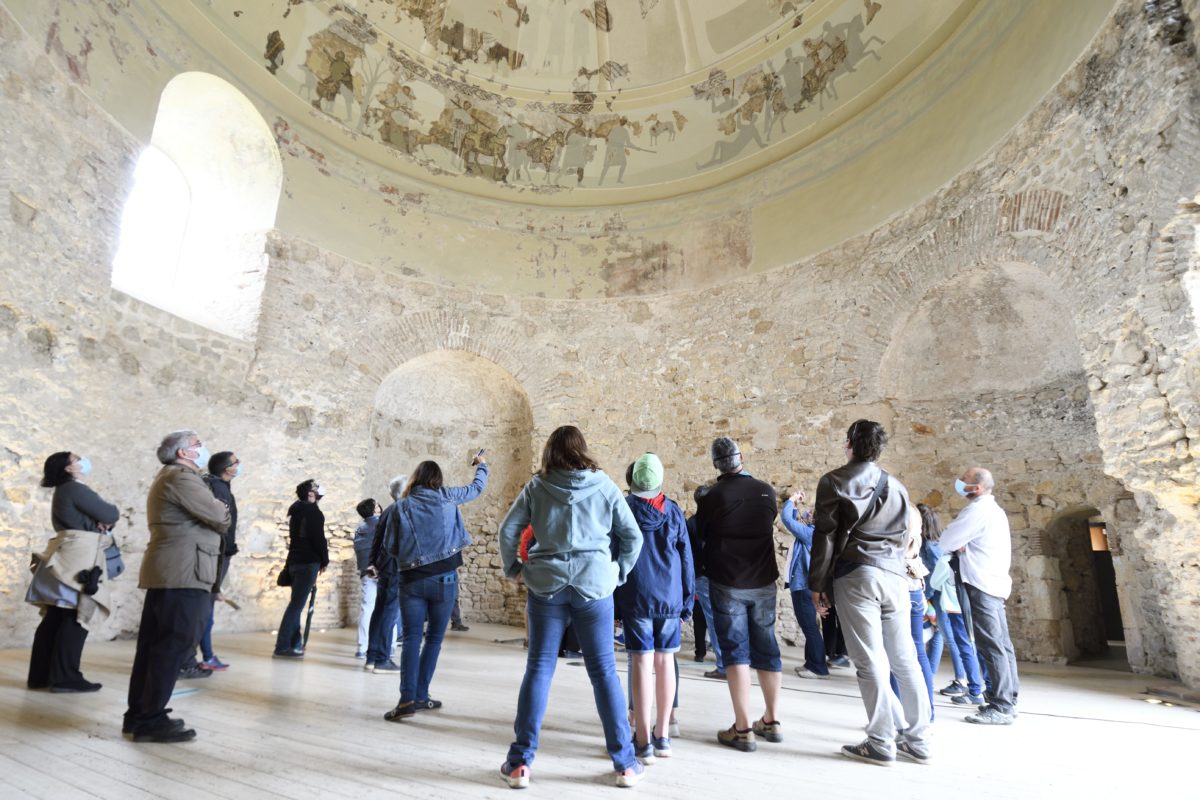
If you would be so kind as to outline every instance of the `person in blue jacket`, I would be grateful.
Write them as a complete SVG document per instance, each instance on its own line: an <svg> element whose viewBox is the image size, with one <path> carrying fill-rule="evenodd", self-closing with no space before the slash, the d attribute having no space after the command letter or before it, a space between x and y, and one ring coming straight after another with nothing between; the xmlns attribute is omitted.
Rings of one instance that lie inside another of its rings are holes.
<svg viewBox="0 0 1200 800"><path fill-rule="evenodd" d="M411 476L400 499L389 508L381 523L389 527L384 540L394 542L396 560L399 568L400 615L403 632L400 696L397 706L383 715L388 721L398 721L413 716L416 712L440 708L442 703L429 697L429 688L436 668L441 646L459 590L457 570L463 563L461 552L471 541L458 506L476 498L483 492L488 480L488 466L480 451L472 460L476 475L470 485L445 488L441 469L435 461L421 461Z"/></svg>
<svg viewBox="0 0 1200 800"><path fill-rule="evenodd" d="M681 646L681 622L690 618L695 590L695 574L685 519L681 508L662 493L663 466L656 454L646 453L637 459L632 468L631 493L626 499L644 537L641 552L626 582L615 590L614 599L624 624L625 647L632 660L631 682L635 725L634 745L637 757L645 763L672 755L668 730L677 679L673 656ZM657 721L651 731L651 704L657 707Z"/></svg>
<svg viewBox="0 0 1200 800"><path fill-rule="evenodd" d="M796 675L803 678L828 679L829 673L823 639L816 608L812 600L807 581L813 537L812 512L807 509L798 514L798 507L805 502L803 492L797 490L785 501L781 515L781 521L794 538L788 569L788 583L794 612L804 637L805 664L795 668Z"/></svg>
<svg viewBox="0 0 1200 800"><path fill-rule="evenodd" d="M617 485L598 467L579 428L568 425L555 430L544 445L540 471L522 490L501 524L498 538L502 566L509 578L522 576L528 590L529 647L514 725L515 736L500 772L511 788L528 787L563 632L569 622L574 627L584 658L618 786L631 787L639 781L645 769L635 756L620 683L617 677L612 637L614 620L613 589L625 582L642 549L642 534ZM519 557L521 532L531 524L535 535L524 564Z"/></svg>

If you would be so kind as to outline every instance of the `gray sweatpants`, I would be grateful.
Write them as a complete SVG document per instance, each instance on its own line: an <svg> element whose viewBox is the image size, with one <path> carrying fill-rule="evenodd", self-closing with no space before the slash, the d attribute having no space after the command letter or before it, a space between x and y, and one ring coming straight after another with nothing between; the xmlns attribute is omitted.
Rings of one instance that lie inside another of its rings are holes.
<svg viewBox="0 0 1200 800"><path fill-rule="evenodd" d="M868 716L867 736L876 750L894 756L897 736L924 749L932 711L923 675L918 662L911 631L908 583L905 577L872 566L862 565L834 581L834 599L849 655L855 667L862 697ZM893 715L889 674L896 675L905 729L898 731Z"/></svg>

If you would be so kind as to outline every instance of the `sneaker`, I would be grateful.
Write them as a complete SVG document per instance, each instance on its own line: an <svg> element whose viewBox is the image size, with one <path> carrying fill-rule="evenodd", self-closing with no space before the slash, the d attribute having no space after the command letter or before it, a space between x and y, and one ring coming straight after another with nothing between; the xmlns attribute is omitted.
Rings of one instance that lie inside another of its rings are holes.
<svg viewBox="0 0 1200 800"><path fill-rule="evenodd" d="M364 663L363 670L369 672L374 672L376 665L372 662L368 661Z"/></svg>
<svg viewBox="0 0 1200 800"><path fill-rule="evenodd" d="M408 702L400 703L394 708L384 713L383 718L388 721L398 721L409 718L414 716L417 710L415 702L410 701Z"/></svg>
<svg viewBox="0 0 1200 800"><path fill-rule="evenodd" d="M895 761L895 757L879 751L868 739L857 745L846 745L841 748L841 754L846 757L882 766L891 766Z"/></svg>
<svg viewBox="0 0 1200 800"><path fill-rule="evenodd" d="M644 773L644 768L643 764L636 761L633 765L623 771L616 772L616 786L623 788L629 788L635 786L641 779Z"/></svg>
<svg viewBox="0 0 1200 800"><path fill-rule="evenodd" d="M719 731L717 735L719 743L734 748L743 752L752 752L757 749L755 733L752 729L744 731L738 731L735 725L726 730Z"/></svg>
<svg viewBox="0 0 1200 800"><path fill-rule="evenodd" d="M425 700L418 700L414 702L415 708L418 711L423 711L440 709L444 704L440 701L430 698L426 698Z"/></svg>
<svg viewBox="0 0 1200 800"><path fill-rule="evenodd" d="M985 702L982 696L978 695L971 695L967 693L951 697L951 702L957 705L985 706Z"/></svg>
<svg viewBox="0 0 1200 800"><path fill-rule="evenodd" d="M931 761L931 757L927 749L923 746L919 746L902 740L897 742L897 756L912 762L920 764L929 764Z"/></svg>
<svg viewBox="0 0 1200 800"><path fill-rule="evenodd" d="M652 737L651 742L654 756L658 758L667 758L671 757L671 745L669 737Z"/></svg>
<svg viewBox="0 0 1200 800"><path fill-rule="evenodd" d="M653 764L655 760L655 753L652 744L649 742L641 747L634 743L634 753L636 758L644 764Z"/></svg>
<svg viewBox="0 0 1200 800"><path fill-rule="evenodd" d="M829 659L828 663L830 667L834 668L843 669L852 667L848 656L843 655L835 658Z"/></svg>
<svg viewBox="0 0 1200 800"><path fill-rule="evenodd" d="M967 694L967 689L965 685L956 679L939 691L940 695L951 697L955 697Z"/></svg>
<svg viewBox="0 0 1200 800"><path fill-rule="evenodd" d="M1013 724L1013 716L1002 712L993 706L987 705L982 707L974 714L965 718L965 722L982 725L1009 725Z"/></svg>
<svg viewBox="0 0 1200 800"><path fill-rule="evenodd" d="M466 625L460 622L461 623L453 624L451 626L451 630L458 632L466 632L470 630L469 626Z"/></svg>
<svg viewBox="0 0 1200 800"><path fill-rule="evenodd" d="M530 778L530 769L528 765L521 763L506 762L500 767L500 772L505 779L509 787L515 789L523 789L528 787Z"/></svg>
<svg viewBox="0 0 1200 800"><path fill-rule="evenodd" d="M402 669L390 659L382 663L375 664L372 671L376 674L393 673L399 673Z"/></svg>
<svg viewBox="0 0 1200 800"><path fill-rule="evenodd" d="M215 654L212 658L202 661L199 666L203 669L211 671L223 671L229 669L229 664L222 662Z"/></svg>
<svg viewBox="0 0 1200 800"><path fill-rule="evenodd" d="M365 650L356 650L355 655L354 653L354 658L357 659L365 658L366 654Z"/></svg>
<svg viewBox="0 0 1200 800"><path fill-rule="evenodd" d="M811 679L817 679L821 680L828 679L831 677L827 674L824 675L818 674L803 666L799 666L794 669L796 675L802 678Z"/></svg>
<svg viewBox="0 0 1200 800"><path fill-rule="evenodd" d="M703 673L703 677L722 680L727 680L726 672L718 668Z"/></svg>
<svg viewBox="0 0 1200 800"><path fill-rule="evenodd" d="M752 730L756 737L760 737L766 741L772 743L779 743L783 741L781 729L781 724L779 721L767 722L761 718L753 723Z"/></svg>
<svg viewBox="0 0 1200 800"><path fill-rule="evenodd" d="M287 650L285 651L277 651L273 652L273 658L298 659L303 659L303 652L298 652L294 650ZM210 672L205 674L211 674Z"/></svg>
<svg viewBox="0 0 1200 800"><path fill-rule="evenodd" d="M625 647L625 638L623 633L619 633L614 635L614 642L615 646L620 647Z"/></svg>
<svg viewBox="0 0 1200 800"><path fill-rule="evenodd" d="M199 664L194 664L180 669L178 676L181 679L198 679L211 677L212 671L202 668ZM55 687L51 687L52 692Z"/></svg>
<svg viewBox="0 0 1200 800"><path fill-rule="evenodd" d="M675 720L670 720L668 726L668 735L671 737L676 737L680 736L680 728L679 723Z"/></svg>

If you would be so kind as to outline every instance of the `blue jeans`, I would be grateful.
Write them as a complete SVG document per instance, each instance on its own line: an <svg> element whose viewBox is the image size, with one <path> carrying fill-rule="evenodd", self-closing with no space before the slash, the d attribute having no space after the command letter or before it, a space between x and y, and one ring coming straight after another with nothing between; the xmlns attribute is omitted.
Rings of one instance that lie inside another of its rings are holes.
<svg viewBox="0 0 1200 800"><path fill-rule="evenodd" d="M280 653L302 649L301 615L310 593L316 583L320 568L319 562L310 564L294 564L287 567L292 577L291 597L280 624L274 651Z"/></svg>
<svg viewBox="0 0 1200 800"><path fill-rule="evenodd" d="M214 624L215 595L213 595L210 605L206 624L200 642L200 647L203 660L209 661L215 658L212 643L212 632Z"/></svg>
<svg viewBox="0 0 1200 800"><path fill-rule="evenodd" d="M724 666L722 651L719 643L713 615L709 581L706 576L697 576L695 581L697 601L705 619L709 637L716 662L716 668L723 672Z"/></svg>
<svg viewBox="0 0 1200 800"><path fill-rule="evenodd" d="M923 625L926 602L923 589L909 590L909 618L911 633L919 667L923 678L930 704L930 719L934 719L933 702L933 673L926 652L923 634ZM892 690L899 697L901 693L894 673L890 680Z"/></svg>
<svg viewBox="0 0 1200 800"><path fill-rule="evenodd" d="M386 663L391 660L392 650L395 637L394 631L397 625L400 614L399 601L399 580L397 575L380 574L377 579L375 599L375 604L368 629L368 648L366 654L366 663L374 665Z"/></svg>
<svg viewBox="0 0 1200 800"><path fill-rule="evenodd" d="M550 687L557 664L557 655L565 628L571 623L579 641L604 733L608 752L617 771L624 771L636 762L629 725L626 717L621 688L616 672L612 637L614 617L612 595L592 600L584 599L572 586L548 596L528 594L529 645L526 669L521 685L514 727L515 738L508 751L507 762L532 764L538 747L541 725L546 712Z"/></svg>
<svg viewBox="0 0 1200 800"><path fill-rule="evenodd" d="M400 703L429 700L429 686L435 672L442 643L459 590L457 571L451 571L442 574L420 578L400 584L399 601L402 608L403 646L401 657L401 670Z"/></svg>
<svg viewBox="0 0 1200 800"><path fill-rule="evenodd" d="M804 637L805 668L817 675L829 675L822 632L819 624L815 606L812 601L811 593L807 588L790 592L794 612Z"/></svg>
<svg viewBox="0 0 1200 800"><path fill-rule="evenodd" d="M774 672L782 672L782 663L775 633L776 599L776 587L774 582L766 586L752 589L738 589L709 582L715 624L725 666L749 664L753 669Z"/></svg>

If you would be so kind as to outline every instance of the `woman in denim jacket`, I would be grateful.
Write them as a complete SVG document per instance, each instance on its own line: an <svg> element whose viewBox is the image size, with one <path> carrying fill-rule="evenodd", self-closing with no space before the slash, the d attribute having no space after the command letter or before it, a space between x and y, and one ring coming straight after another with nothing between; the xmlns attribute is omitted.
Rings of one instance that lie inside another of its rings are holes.
<svg viewBox="0 0 1200 800"><path fill-rule="evenodd" d="M457 568L463 564L461 550L471 542L458 506L479 496L487 485L488 467L481 453L472 460L476 474L471 484L460 487L444 487L441 469L435 461L422 461L409 479L402 496L388 511L381 523L387 526L384 541L392 543L399 568L399 589L403 638L400 697L398 705L383 716L391 722L413 716L417 711L441 708L442 703L429 697L429 686L436 668L442 642L458 593Z"/></svg>
<svg viewBox="0 0 1200 800"><path fill-rule="evenodd" d="M543 450L541 470L524 488L501 524L499 541L502 564L508 577L523 576L528 592L529 644L526 670L520 690L513 740L501 772L511 788L528 786L531 762L535 756L562 633L569 622L575 628L594 693L618 787L636 785L644 769L635 756L613 653L613 592L635 565L642 546L642 534L618 487L601 470L589 452L582 433L575 426L563 426L552 432ZM530 523L536 535L523 565L518 555L521 532Z"/></svg>

